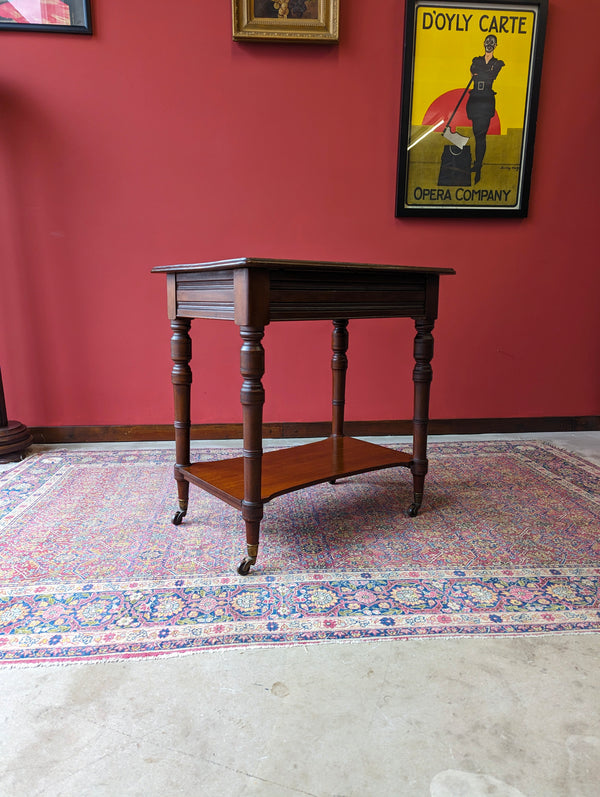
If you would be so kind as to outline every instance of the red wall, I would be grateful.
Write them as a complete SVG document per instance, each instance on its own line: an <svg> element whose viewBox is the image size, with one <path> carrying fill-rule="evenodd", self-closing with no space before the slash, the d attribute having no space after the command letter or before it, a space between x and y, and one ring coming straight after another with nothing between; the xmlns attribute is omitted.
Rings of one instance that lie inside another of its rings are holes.
<svg viewBox="0 0 600 797"><path fill-rule="evenodd" d="M457 276L443 279L434 368L431 415L442 418L585 415L600 413L598 220L600 47L583 47L590 32L600 30L600 4L595 0L551 0L528 219L519 220L395 219L393 211L400 93L404 2L342 0L340 46L232 43L230 2L183 0L158 13L147 1L93 2L94 37L0 31L0 356L9 415L30 426L170 423L172 415L168 326L164 276L149 274L153 265L245 256L316 258L456 267ZM323 420L329 416L329 323L271 325L266 336L266 421ZM408 418L411 414L411 321L351 322L348 418L354 419ZM239 422L238 329L231 323L196 321L194 327L194 422Z"/></svg>

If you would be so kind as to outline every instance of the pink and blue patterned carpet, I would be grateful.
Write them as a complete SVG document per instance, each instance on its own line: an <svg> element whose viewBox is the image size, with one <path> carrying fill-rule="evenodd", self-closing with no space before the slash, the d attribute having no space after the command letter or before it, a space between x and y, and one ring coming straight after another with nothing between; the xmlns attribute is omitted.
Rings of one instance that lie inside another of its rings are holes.
<svg viewBox="0 0 600 797"><path fill-rule="evenodd" d="M424 504L416 519L406 516L412 490L410 474L403 468L365 474L280 497L265 506L259 558L249 577L240 577L235 569L246 549L240 512L192 486L189 513L180 527L170 523L177 506L170 450L110 451L42 450L0 474L0 662L7 664L47 664L175 654L232 646L294 644L387 638L597 631L600 627L600 468L579 457L541 442L432 443ZM233 456L238 451L195 450L194 460Z"/></svg>

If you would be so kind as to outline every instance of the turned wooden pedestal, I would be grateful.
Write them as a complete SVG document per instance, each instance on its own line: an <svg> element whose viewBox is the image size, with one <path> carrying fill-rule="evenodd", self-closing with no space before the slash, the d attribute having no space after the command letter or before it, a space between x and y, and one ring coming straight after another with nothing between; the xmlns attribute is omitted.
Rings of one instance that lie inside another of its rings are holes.
<svg viewBox="0 0 600 797"><path fill-rule="evenodd" d="M19 422L14 420L8 420L7 416L1 372L0 373L0 462L6 462L17 461L23 458L27 449L32 444L32 436L26 426Z"/></svg>
<svg viewBox="0 0 600 797"><path fill-rule="evenodd" d="M278 496L316 483L334 482L339 478L382 468L405 467L412 472L413 498L407 512L414 517L421 507L427 468L427 434L434 322L437 316L439 275L455 273L452 269L245 258L226 261L158 267L152 270L167 275L168 314L171 321L172 378L175 407L176 479L180 506L172 521L177 526L187 514L190 482L241 510L246 528L247 553L237 571L245 576L256 560L264 504ZM265 368L262 341L266 324L277 321L325 320L332 320L332 434L326 440L262 454L263 375ZM344 436L344 417L349 319L384 318L409 317L415 320L413 384L414 392L413 447L408 454ZM243 426L243 456L225 461L190 463L191 322L195 318L231 320L240 328Z"/></svg>

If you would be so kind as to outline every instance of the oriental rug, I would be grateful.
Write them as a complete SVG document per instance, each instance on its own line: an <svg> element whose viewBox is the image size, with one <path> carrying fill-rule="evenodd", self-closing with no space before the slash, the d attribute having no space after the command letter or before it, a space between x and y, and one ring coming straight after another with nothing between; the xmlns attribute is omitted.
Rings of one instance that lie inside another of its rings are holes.
<svg viewBox="0 0 600 797"><path fill-rule="evenodd" d="M239 576L235 569L245 551L243 522L237 510L192 486L189 512L180 527L170 522L177 505L171 450L39 450L0 474L0 662L6 664L48 664L180 654L224 647L438 636L591 632L600 630L600 468L578 456L541 442L431 443L425 501L417 518L406 515L413 491L409 471L394 469L359 475L276 498L265 507L258 562L248 577ZM238 451L194 449L193 460L235 457Z"/></svg>

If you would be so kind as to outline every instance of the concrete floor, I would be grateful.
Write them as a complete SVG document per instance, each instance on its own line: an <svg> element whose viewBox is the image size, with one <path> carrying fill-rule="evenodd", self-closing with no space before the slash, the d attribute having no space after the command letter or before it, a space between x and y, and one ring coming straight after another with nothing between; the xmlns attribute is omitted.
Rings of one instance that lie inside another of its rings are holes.
<svg viewBox="0 0 600 797"><path fill-rule="evenodd" d="M180 658L19 669L0 669L0 797L172 796L233 797L240 795L346 797L598 797L600 790L600 634L529 637L392 640L265 649L209 651ZM551 440L600 464L600 432L510 436Z"/></svg>

